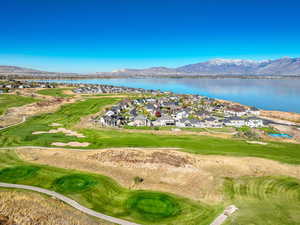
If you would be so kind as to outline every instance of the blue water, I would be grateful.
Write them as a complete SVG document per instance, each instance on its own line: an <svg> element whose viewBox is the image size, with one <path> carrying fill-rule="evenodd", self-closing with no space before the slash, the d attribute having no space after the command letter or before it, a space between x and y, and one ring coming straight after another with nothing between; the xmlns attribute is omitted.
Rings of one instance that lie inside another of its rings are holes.
<svg viewBox="0 0 300 225"><path fill-rule="evenodd" d="M270 136L274 137L287 138L293 138L293 137L287 134L267 134Z"/></svg>
<svg viewBox="0 0 300 225"><path fill-rule="evenodd" d="M251 106L255 106L262 109L271 110L276 110L294 112L300 113L300 79L286 79L282 80L258 79L239 79L235 78L219 79L179 78L130 78L126 79L100 79L78 80L59 80L59 82L72 83L99 84L105 84L138 88L151 89L159 89L163 91L171 91L176 93L189 94L197 94L215 98L223 99L237 102Z"/></svg>

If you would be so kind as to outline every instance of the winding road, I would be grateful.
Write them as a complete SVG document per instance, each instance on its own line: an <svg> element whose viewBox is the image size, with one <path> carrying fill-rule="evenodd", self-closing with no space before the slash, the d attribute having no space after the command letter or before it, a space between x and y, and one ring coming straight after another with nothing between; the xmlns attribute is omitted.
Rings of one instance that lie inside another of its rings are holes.
<svg viewBox="0 0 300 225"><path fill-rule="evenodd" d="M81 205L75 201L67 197L56 192L41 188L32 186L15 184L5 183L1 183L0 181L0 187L7 188L12 188L23 189L38 192L53 197L62 201L80 211L91 216L99 218L116 224L123 225L140 225L135 223L124 220L106 215L95 211L85 207Z"/></svg>

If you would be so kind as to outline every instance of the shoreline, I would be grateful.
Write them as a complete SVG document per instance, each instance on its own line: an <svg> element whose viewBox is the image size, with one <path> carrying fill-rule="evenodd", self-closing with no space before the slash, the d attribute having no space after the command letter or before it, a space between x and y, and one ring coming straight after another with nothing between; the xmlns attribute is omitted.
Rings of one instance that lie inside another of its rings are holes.
<svg viewBox="0 0 300 225"><path fill-rule="evenodd" d="M189 78L200 79L265 79L267 80L272 79L276 80L277 79L283 80L284 79L300 79L300 75L193 75L189 74L185 75L142 75L115 75L111 74L107 75L86 75L82 74L74 75L62 75L58 74L39 76L26 75L12 74L8 75L0 74L0 79L18 79L22 80L27 79L25 80L50 79L56 80L69 79L75 79L73 80L82 79L118 79L122 78L127 79L133 78L138 79L153 78L162 79L166 78L179 79Z"/></svg>

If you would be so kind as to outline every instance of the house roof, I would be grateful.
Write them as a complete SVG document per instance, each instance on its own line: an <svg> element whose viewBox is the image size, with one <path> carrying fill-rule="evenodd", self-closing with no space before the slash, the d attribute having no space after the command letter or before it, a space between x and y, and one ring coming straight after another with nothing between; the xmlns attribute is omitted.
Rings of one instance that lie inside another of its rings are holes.
<svg viewBox="0 0 300 225"><path fill-rule="evenodd" d="M147 120L147 119L144 115L140 114L133 119L135 120Z"/></svg>

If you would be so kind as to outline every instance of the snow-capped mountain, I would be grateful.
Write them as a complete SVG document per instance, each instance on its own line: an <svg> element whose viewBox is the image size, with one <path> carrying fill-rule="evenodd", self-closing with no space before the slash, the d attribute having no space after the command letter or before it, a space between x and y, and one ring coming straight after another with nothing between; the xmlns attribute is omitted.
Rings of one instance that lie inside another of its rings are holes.
<svg viewBox="0 0 300 225"><path fill-rule="evenodd" d="M300 75L300 58L293 58L285 57L280 59L274 60L262 60L258 61L254 60L234 59L215 59L204 62L193 64L186 65L181 67L175 68L158 67L146 69L136 70L138 69L125 69L119 74L136 75L186 75L184 74L191 75L282 75L280 76L289 75Z"/></svg>
<svg viewBox="0 0 300 225"><path fill-rule="evenodd" d="M90 74L86 75L82 74L60 73L54 73L29 69L25 68L10 66L0 66L0 75L8 76L12 75L25 76L57 76L61 77L68 76L75 76L79 75L86 76L137 76L180 76L189 75L193 76L202 75L211 75L224 76L228 75L247 76L256 75L265 76L300 76L300 58L293 58L285 57L275 60L260 60L262 61L239 59L214 59L204 62L193 64L191 64L176 68L158 67L154 67L143 69L122 69L111 72L101 72L94 74Z"/></svg>

